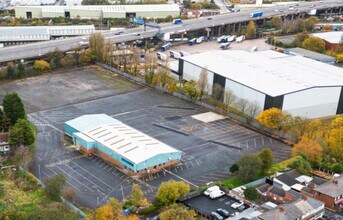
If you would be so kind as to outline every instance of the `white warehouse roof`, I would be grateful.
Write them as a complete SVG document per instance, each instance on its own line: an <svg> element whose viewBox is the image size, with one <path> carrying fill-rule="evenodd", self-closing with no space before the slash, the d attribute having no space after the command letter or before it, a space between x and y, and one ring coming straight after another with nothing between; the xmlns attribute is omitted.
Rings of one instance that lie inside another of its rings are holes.
<svg viewBox="0 0 343 220"><path fill-rule="evenodd" d="M110 12L131 12L158 11L179 11L179 6L176 4L153 4L149 5L92 5L70 6L30 6L30 8L41 8L43 12L62 12L66 10L86 10ZM16 8L18 8L22 7L26 8L26 6L16 6Z"/></svg>
<svg viewBox="0 0 343 220"><path fill-rule="evenodd" d="M260 92L274 97L315 87L339 86L343 86L343 70L338 67L312 60L308 58L296 56L292 56L269 50L251 53L246 51L236 50L231 50L227 51L211 51L188 56L180 58L200 67L207 66L208 70L251 88Z"/></svg>
<svg viewBox="0 0 343 220"><path fill-rule="evenodd" d="M160 154L174 153L179 151L158 140L147 135L109 116L102 114L96 115L85 115L65 123L76 128L77 129L85 127L89 130L81 131L84 135L88 137L87 140L91 139L110 149L119 155L137 164ZM77 132L76 135L81 136Z"/></svg>
<svg viewBox="0 0 343 220"><path fill-rule="evenodd" d="M330 43L335 44L339 44L342 39L343 41L343 31L332 31L334 32L330 32L316 33L311 35L314 36L315 36L320 38Z"/></svg>

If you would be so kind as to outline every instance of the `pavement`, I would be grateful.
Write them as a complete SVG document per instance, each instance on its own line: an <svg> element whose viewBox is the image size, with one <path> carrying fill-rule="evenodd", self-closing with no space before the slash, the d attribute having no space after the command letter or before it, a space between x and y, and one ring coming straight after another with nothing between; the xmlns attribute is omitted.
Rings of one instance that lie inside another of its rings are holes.
<svg viewBox="0 0 343 220"><path fill-rule="evenodd" d="M247 21L251 20L250 13L251 13L257 10L264 12L262 18L269 18L273 16L276 16L292 14L297 14L298 8L300 12L307 12L311 10L309 6L315 3L313 2L299 2L299 6L293 11L288 11L288 6L283 5L266 8L259 8L233 13L229 13L213 16L211 20L209 20L205 17L201 17L197 19L184 20L182 24L176 25L169 23L160 24L160 29L158 30L155 28L147 27L146 31L141 27L124 30L122 34L118 35L114 35L116 31L104 31L103 35L105 39L110 40L114 43L126 42L144 39L154 37L159 31L163 33L171 33L184 32L193 30L197 30L234 23ZM0 48L0 62L39 57L41 55L58 48L62 51L67 51L79 47L79 43L83 37L72 37L74 38L61 39L44 42ZM328 0L323 3L317 2L316 9L321 9L340 6L343 6L343 2L337 3L337 0ZM274 9L279 9L279 11L275 13ZM279 12L282 8L283 12Z"/></svg>
<svg viewBox="0 0 343 220"><path fill-rule="evenodd" d="M68 185L72 187L77 194L77 204L92 209L107 202L109 197L115 197L121 200L128 197L133 183L139 184L142 188L146 197L151 200L154 196L160 183L171 179L184 181L190 184L192 188L202 186L209 182L225 180L230 177L229 168L242 154L259 152L263 147L270 147L278 161L288 158L291 153L291 148L277 140L242 126L226 118L215 120L207 123L191 117L209 111L172 96L133 83L113 74L95 69L85 69L67 72L63 74L50 74L29 80L22 86L23 80L14 81L9 84L0 85L0 91L12 91L16 89L23 98L25 106L29 106L29 120L35 124L37 131L37 149L36 158L31 169L36 176L43 180L59 173L66 175ZM66 121L85 114L98 114L105 113L165 143L182 151L181 164L138 178L134 178L103 160L95 156L87 157L80 153L77 149L64 139L63 125ZM51 87L55 93L50 96Z"/></svg>

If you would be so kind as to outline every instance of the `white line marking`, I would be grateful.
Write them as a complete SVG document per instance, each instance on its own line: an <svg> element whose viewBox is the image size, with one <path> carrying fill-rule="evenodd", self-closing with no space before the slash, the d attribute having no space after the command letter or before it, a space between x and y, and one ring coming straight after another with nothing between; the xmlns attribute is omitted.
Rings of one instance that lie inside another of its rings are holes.
<svg viewBox="0 0 343 220"><path fill-rule="evenodd" d="M198 186L181 177L165 169L163 169L164 171L170 173L172 175L173 175L178 178L192 185L197 188L198 188Z"/></svg>

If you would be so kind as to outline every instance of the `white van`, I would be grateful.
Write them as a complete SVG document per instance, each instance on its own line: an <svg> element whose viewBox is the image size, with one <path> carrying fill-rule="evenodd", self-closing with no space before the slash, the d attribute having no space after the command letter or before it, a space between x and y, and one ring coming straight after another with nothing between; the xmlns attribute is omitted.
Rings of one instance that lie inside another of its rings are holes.
<svg viewBox="0 0 343 220"><path fill-rule="evenodd" d="M231 208L236 209L245 204L242 202L236 202L232 204L231 207Z"/></svg>
<svg viewBox="0 0 343 220"><path fill-rule="evenodd" d="M214 190L216 191L212 191L209 196L211 199L215 199L225 195L225 192L224 192L220 190Z"/></svg>
<svg viewBox="0 0 343 220"><path fill-rule="evenodd" d="M221 189L217 186L211 186L213 187L209 187L205 192L204 190L204 195L208 196L212 193L211 192L218 190L219 190Z"/></svg>

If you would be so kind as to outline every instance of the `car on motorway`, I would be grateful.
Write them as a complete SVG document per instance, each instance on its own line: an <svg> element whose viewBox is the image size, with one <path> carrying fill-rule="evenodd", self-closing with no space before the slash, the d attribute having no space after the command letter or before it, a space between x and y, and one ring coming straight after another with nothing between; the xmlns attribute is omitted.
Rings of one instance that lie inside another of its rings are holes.
<svg viewBox="0 0 343 220"><path fill-rule="evenodd" d="M229 217L230 215L230 213L225 209L220 208L216 210L218 214L219 213L221 216L225 217Z"/></svg>
<svg viewBox="0 0 343 220"><path fill-rule="evenodd" d="M214 18L210 17L208 18L206 19L208 20L212 20Z"/></svg>
<svg viewBox="0 0 343 220"><path fill-rule="evenodd" d="M210 214L214 219L219 220L224 220L224 219L221 215L216 212L211 212L211 214Z"/></svg>
<svg viewBox="0 0 343 220"><path fill-rule="evenodd" d="M279 9L275 9L274 12L279 12Z"/></svg>
<svg viewBox="0 0 343 220"><path fill-rule="evenodd" d="M140 36L142 34L138 33L135 33L131 35L135 36Z"/></svg>
<svg viewBox="0 0 343 220"><path fill-rule="evenodd" d="M121 31L118 31L120 32L116 32L115 35L119 35L125 32Z"/></svg>

